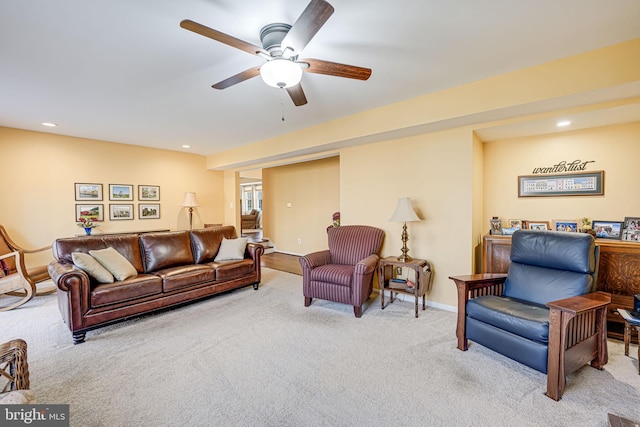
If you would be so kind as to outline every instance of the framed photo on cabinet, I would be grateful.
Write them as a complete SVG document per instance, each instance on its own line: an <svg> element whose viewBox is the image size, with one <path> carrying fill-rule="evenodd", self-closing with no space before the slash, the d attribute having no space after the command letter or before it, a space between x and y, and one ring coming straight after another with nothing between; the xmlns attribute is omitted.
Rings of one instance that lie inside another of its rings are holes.
<svg viewBox="0 0 640 427"><path fill-rule="evenodd" d="M596 233L596 237L598 238L616 240L620 240L622 236L623 225L623 221L610 221L594 220L592 224L592 228Z"/></svg>

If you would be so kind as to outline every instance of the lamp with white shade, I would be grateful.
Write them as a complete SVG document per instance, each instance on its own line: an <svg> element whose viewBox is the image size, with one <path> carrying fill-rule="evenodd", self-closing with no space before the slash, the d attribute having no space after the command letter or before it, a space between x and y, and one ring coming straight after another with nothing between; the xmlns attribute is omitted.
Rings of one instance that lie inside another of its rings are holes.
<svg viewBox="0 0 640 427"><path fill-rule="evenodd" d="M410 261L413 259L407 254L409 250L407 246L408 236L406 223L409 222L420 221L420 219L415 212L411 205L410 198L406 197L404 198L399 198L394 212L389 221L392 222L403 222L402 243L403 241L402 255L398 257L398 261L405 262Z"/></svg>
<svg viewBox="0 0 640 427"><path fill-rule="evenodd" d="M196 197L196 193L194 192L187 192L186 191L184 200L182 204L180 205L183 207L188 207L189 209L189 219L190 231L192 228L192 224L193 208L196 207L200 206Z"/></svg>

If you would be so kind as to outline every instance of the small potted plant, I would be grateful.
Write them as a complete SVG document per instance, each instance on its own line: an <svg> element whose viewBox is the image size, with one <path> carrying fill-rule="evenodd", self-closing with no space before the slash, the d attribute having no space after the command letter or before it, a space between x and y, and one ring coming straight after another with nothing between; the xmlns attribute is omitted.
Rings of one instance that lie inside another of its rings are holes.
<svg viewBox="0 0 640 427"><path fill-rule="evenodd" d="M582 225L582 232L590 234L595 237L596 237L596 233L592 228L592 221L587 217L583 217L582 219L581 217Z"/></svg>
<svg viewBox="0 0 640 427"><path fill-rule="evenodd" d="M78 220L81 221L77 223L78 228L79 227L84 228L85 232L87 236L91 235L92 229L98 227L99 225L94 222L92 218L82 217Z"/></svg>

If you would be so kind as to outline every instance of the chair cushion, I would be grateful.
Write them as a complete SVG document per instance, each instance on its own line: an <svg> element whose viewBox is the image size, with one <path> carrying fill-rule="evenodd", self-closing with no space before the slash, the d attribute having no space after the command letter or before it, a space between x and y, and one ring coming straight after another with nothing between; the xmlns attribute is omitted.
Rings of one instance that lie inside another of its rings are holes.
<svg viewBox="0 0 640 427"><path fill-rule="evenodd" d="M549 231L541 231L521 230L513 233L510 258L511 262L555 269L572 271L580 273L593 274L596 264L594 248L595 240L592 236L586 233L576 233Z"/></svg>
<svg viewBox="0 0 640 427"><path fill-rule="evenodd" d="M382 243L384 235L384 231L375 227L360 225L331 227L327 230L328 238L328 244L331 255L331 262L335 264L354 265L370 255L379 253Z"/></svg>
<svg viewBox="0 0 640 427"><path fill-rule="evenodd" d="M354 265L347 265L330 264L326 265L320 266L311 270L310 280L316 282L316 281L337 284L345 286L351 286L355 267Z"/></svg>
<svg viewBox="0 0 640 427"><path fill-rule="evenodd" d="M14 390L4 393L0 393L0 405L15 405L30 404L28 405L36 404L36 399L34 393L30 390Z"/></svg>
<svg viewBox="0 0 640 427"><path fill-rule="evenodd" d="M509 268L508 276L505 282L504 295L505 296L544 305L549 302L580 295L590 292L593 282L593 276L586 274L552 269L516 263L512 262Z"/></svg>
<svg viewBox="0 0 640 427"><path fill-rule="evenodd" d="M105 249L89 251L89 254L93 257L109 271L113 275L115 279L121 281L137 275L137 271L133 265L122 255L115 249L110 247Z"/></svg>
<svg viewBox="0 0 640 427"><path fill-rule="evenodd" d="M491 325L498 328L543 344L548 344L549 328L549 309L543 305L535 304L526 301L522 301L512 298L489 295L470 299L466 308L467 316Z"/></svg>

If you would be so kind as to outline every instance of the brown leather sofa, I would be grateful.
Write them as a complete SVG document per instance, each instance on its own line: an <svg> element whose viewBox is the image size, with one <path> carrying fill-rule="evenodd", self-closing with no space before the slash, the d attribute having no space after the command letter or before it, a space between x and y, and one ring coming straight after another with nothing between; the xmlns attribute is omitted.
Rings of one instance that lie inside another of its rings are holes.
<svg viewBox="0 0 640 427"><path fill-rule="evenodd" d="M222 227L183 231L136 234L99 235L57 239L53 245L54 260L48 266L49 274L57 286L58 304L63 318L71 331L75 345L83 342L87 331L133 316L162 309L252 284L257 291L261 278L261 256L265 249L259 244L247 243L243 260L214 261L223 238L232 239L238 237L233 226ZM114 248L134 266L139 275L111 283L99 283L84 271L73 264L72 253L110 248Z"/></svg>

